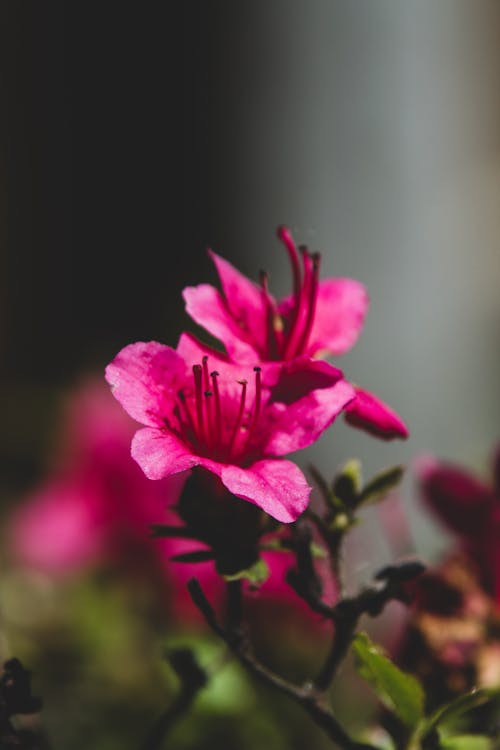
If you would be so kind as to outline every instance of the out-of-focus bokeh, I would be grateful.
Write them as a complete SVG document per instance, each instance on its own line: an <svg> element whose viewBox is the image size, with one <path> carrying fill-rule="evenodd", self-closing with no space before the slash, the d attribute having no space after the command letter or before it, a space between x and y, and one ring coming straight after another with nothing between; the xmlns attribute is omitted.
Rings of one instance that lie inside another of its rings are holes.
<svg viewBox="0 0 500 750"><path fill-rule="evenodd" d="M183 286L216 279L204 250L209 245L255 279L261 267L270 270L271 288L281 294L290 289L289 271L274 231L279 223L289 224L297 241L323 253L323 274L353 277L365 282L372 300L363 335L354 350L337 362L352 380L379 394L405 418L412 436L406 443L382 443L338 423L300 461L312 460L325 471L356 454L370 472L427 451L482 470L500 433L500 7L495 0L406 0L400 3L325 0L211 1L160 4L157 8L6 1L0 7L2 117L0 121L0 391L2 404L0 498L5 519L53 473L66 399L90 373L98 377L120 347L132 341L156 339L173 345L187 322L180 293ZM137 699L129 723L136 733L164 704L162 690L175 682L162 672L159 643L173 627L168 613L131 594L125 579L101 573L58 588L50 577L30 579L11 567L4 542L1 600L6 655L14 643L38 674L52 728L63 747L78 747L69 727L96 726L92 748L122 748L120 702L109 697L120 683L126 705ZM222 672L241 687L224 686L202 704L193 736L185 729L178 748L198 747L203 731L215 743L229 727L217 716L232 715L231 732L250 705L261 709L249 746L292 747L272 715L264 712L254 689L237 670ZM409 546L431 555L443 541L405 488ZM392 548L371 533L371 546L356 556L360 571L390 557ZM80 684L81 710L54 709L68 685ZM220 649L204 640L207 662L220 659ZM276 702L277 715L288 715L285 701ZM229 695L240 695L238 705L226 705ZM305 737L293 723L298 748Z"/></svg>

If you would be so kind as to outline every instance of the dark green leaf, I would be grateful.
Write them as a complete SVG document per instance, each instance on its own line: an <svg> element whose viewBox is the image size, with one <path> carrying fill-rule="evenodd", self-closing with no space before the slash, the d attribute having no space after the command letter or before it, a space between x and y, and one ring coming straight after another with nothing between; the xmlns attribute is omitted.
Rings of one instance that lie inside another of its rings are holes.
<svg viewBox="0 0 500 750"><path fill-rule="evenodd" d="M229 581L242 580L248 580L252 585L258 586L265 582L269 576L270 572L267 564L263 559L259 559L248 569L239 571L233 574L223 576L225 580Z"/></svg>
<svg viewBox="0 0 500 750"><path fill-rule="evenodd" d="M422 687L416 678L400 670L369 638L365 633L358 633L355 637L352 645L356 658L358 672L373 688L380 700L399 717L402 722L409 728L415 728L423 716L424 696Z"/></svg>
<svg viewBox="0 0 500 750"><path fill-rule="evenodd" d="M334 496L345 506L350 508L355 507L358 503L358 497L361 490L362 478L361 463L356 459L352 459L345 463L335 478L332 487Z"/></svg>
<svg viewBox="0 0 500 750"><path fill-rule="evenodd" d="M482 689L476 689L460 696L454 700L442 706L433 713L427 721L426 733L429 733L435 726L444 726L453 723L464 714L481 706L496 698L500 698L500 688L484 688Z"/></svg>
<svg viewBox="0 0 500 750"><path fill-rule="evenodd" d="M363 489L358 498L358 505L376 502L384 498L386 494L400 482L404 473L404 466L397 465L383 471L375 476Z"/></svg>

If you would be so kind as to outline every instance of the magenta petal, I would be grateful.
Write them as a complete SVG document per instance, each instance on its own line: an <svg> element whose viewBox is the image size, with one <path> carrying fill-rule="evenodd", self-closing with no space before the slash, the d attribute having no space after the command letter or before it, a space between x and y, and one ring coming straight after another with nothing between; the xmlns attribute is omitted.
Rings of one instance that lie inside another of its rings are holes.
<svg viewBox="0 0 500 750"><path fill-rule="evenodd" d="M188 470L199 464L201 459L190 451L180 440L170 433L152 428L145 428L136 432L132 441L131 454L149 479L158 480L168 476Z"/></svg>
<svg viewBox="0 0 500 750"><path fill-rule="evenodd" d="M223 467L220 477L227 489L235 495L256 505L280 522L287 523L294 522L307 506L311 489L308 484L303 474L295 464L286 460L274 460L270 459L258 461L246 469L231 465Z"/></svg>
<svg viewBox="0 0 500 750"><path fill-rule="evenodd" d="M434 512L446 525L450 529L461 534L466 538L478 535L482 536L487 528L494 505L494 498L488 487L469 474L451 465L435 464L426 466L420 470L420 481L424 499Z"/></svg>
<svg viewBox="0 0 500 750"><path fill-rule="evenodd" d="M262 290L255 284L241 273L225 259L210 251L209 254L216 267L219 276L227 306L233 317L241 329L241 337L249 340L256 349L261 351L265 350L266 344L267 317L267 310Z"/></svg>
<svg viewBox="0 0 500 750"><path fill-rule="evenodd" d="M179 388L186 382L186 365L182 358L171 348L156 342L152 341L133 343L122 349L106 369L106 380L112 387L113 394L129 415L142 424L153 426L163 425L163 417L170 413L168 402L172 392L176 395Z"/></svg>
<svg viewBox="0 0 500 750"><path fill-rule="evenodd" d="M208 357L210 361L215 361L218 367L221 362L226 363L229 361L226 355L219 351L199 341L194 335L185 332L180 335L176 351L185 361L190 366L201 362L204 356Z"/></svg>
<svg viewBox="0 0 500 750"><path fill-rule="evenodd" d="M339 380L328 387L314 389L294 402L288 403L276 401L269 405L267 412L269 437L264 449L267 454L281 455L304 448L312 444L332 423L338 415L355 396L354 388L345 380Z"/></svg>
<svg viewBox="0 0 500 750"><path fill-rule="evenodd" d="M364 286L360 282L347 278L324 279L319 284L315 315L307 349L307 353L312 356L321 352L337 355L342 354L351 349L356 342L361 332L369 302L368 296Z"/></svg>
<svg viewBox="0 0 500 750"><path fill-rule="evenodd" d="M49 483L33 496L31 501L17 508L11 519L9 531L9 543L16 558L31 567L51 574L66 574L93 561L102 553L103 543L102 523L99 514L99 502L102 498L96 496L95 487L79 486L75 481L56 480Z"/></svg>
<svg viewBox="0 0 500 750"><path fill-rule="evenodd" d="M256 361L257 355L255 349L242 338L242 332L217 289L207 284L202 284L195 287L186 287L183 291L183 296L186 303L186 310L193 320L223 343L229 355L233 358L243 362Z"/></svg>
<svg viewBox="0 0 500 750"><path fill-rule="evenodd" d="M407 438L409 434L407 427L397 413L393 410L380 399L373 394L354 385L356 397L345 409L345 419L350 425L364 430L376 436L386 440L397 438Z"/></svg>

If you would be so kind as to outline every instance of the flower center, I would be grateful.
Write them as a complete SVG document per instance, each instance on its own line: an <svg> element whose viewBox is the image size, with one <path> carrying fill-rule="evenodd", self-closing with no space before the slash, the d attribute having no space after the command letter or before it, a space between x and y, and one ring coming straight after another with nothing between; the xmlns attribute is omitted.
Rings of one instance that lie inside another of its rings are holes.
<svg viewBox="0 0 500 750"><path fill-rule="evenodd" d="M268 360L289 360L306 352L315 316L319 283L320 253L311 254L305 246L297 248L288 229L282 226L278 230L278 237L284 244L288 254L292 269L293 283L293 299L290 309L282 314L279 313L268 289L268 278L265 272L260 273L260 284L266 308L266 338L264 358Z"/></svg>
<svg viewBox="0 0 500 750"><path fill-rule="evenodd" d="M193 389L180 389L174 411L179 426L174 431L199 454L220 462L237 464L249 457L261 408L262 393L261 368L255 367L253 402L249 403L248 380L235 381L241 386L239 397L222 396L219 387L220 374L215 370L210 371L208 364L208 357L204 356L201 364L192 365Z"/></svg>

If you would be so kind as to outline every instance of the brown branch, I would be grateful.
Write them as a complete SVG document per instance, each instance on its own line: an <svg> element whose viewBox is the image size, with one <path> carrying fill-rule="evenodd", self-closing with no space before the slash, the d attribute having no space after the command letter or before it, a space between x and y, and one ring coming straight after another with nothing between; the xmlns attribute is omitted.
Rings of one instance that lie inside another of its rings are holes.
<svg viewBox="0 0 500 750"><path fill-rule="evenodd" d="M198 665L190 649L179 649L169 654L169 661L181 681L181 687L177 696L172 705L163 712L153 726L140 750L160 750L167 735L173 726L190 708L198 693L207 684L207 676L203 669Z"/></svg>
<svg viewBox="0 0 500 750"><path fill-rule="evenodd" d="M214 611L197 580L193 578L188 582L188 589L193 601L202 613L211 629L221 638L250 673L269 685L277 689L300 705L337 745L344 750L376 750L372 745L353 740L338 722L325 702L325 696L310 686L298 686L286 680L273 672L257 660L241 632L226 630L218 621Z"/></svg>

